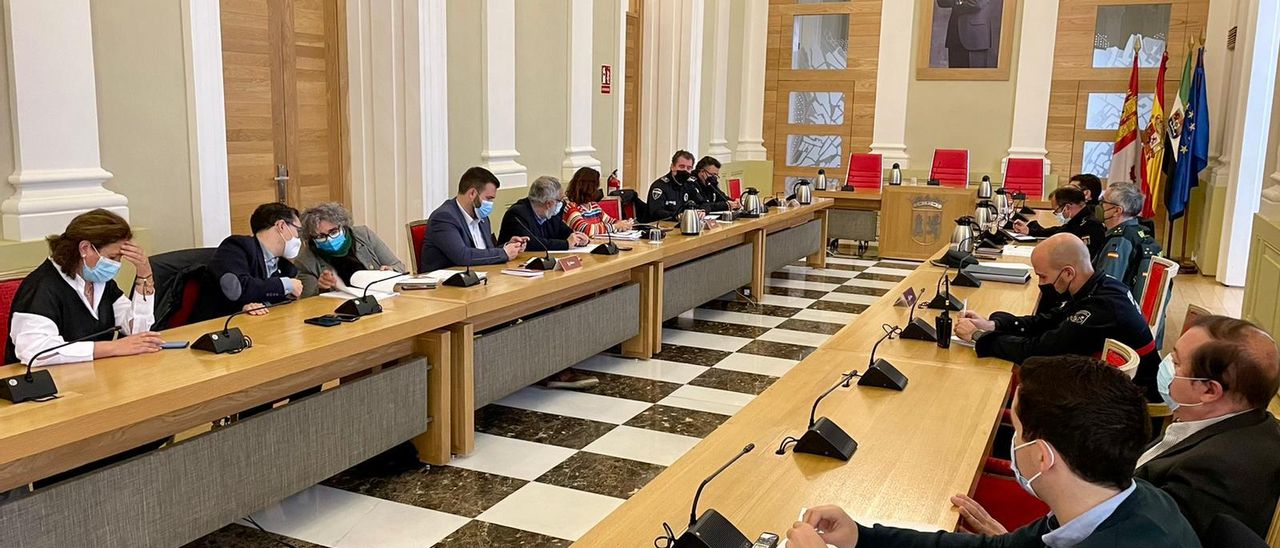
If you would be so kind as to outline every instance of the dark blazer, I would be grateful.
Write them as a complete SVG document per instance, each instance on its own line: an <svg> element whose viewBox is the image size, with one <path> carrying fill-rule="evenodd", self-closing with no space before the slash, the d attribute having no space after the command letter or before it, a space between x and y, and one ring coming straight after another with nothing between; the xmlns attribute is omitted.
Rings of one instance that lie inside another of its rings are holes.
<svg viewBox="0 0 1280 548"><path fill-rule="evenodd" d="M1137 480L1137 488L1094 531L1091 535L1075 546L1079 548L1200 548L1200 544L1191 528L1169 496L1143 480ZM930 533L877 525L873 527L859 526L859 546L876 547L883 546L939 548L981 547L1000 548L1036 548L1044 546L1041 537L1059 526L1055 517L1049 515L1007 534L996 536L988 536L938 531Z"/></svg>
<svg viewBox="0 0 1280 548"><path fill-rule="evenodd" d="M298 274L297 268L285 258L279 258L276 273L267 273L263 249L256 237L252 236L233 235L226 238L215 251L209 265L213 284L220 288L219 292L224 301L221 306L220 314L227 314L238 310L248 303L273 303L285 300L290 294L285 291L283 282L278 278L296 278Z"/></svg>
<svg viewBox="0 0 1280 548"><path fill-rule="evenodd" d="M481 219L480 226L482 234L487 235L490 240L486 249L477 249L467 224L467 217L454 198L450 198L434 210L429 217L426 236L420 254L419 272L426 272L458 266L474 266L506 263L508 259L506 252L493 238L490 218Z"/></svg>
<svg viewBox="0 0 1280 548"><path fill-rule="evenodd" d="M1001 24L997 19L1002 15L999 10L1003 3L986 0L937 0L938 7L952 9L945 43L946 47L959 47L972 51L989 49L997 42Z"/></svg>
<svg viewBox="0 0 1280 548"><path fill-rule="evenodd" d="M1102 223L1095 220L1092 208L1085 207L1063 225L1044 228L1037 221L1033 220L1028 224L1028 235L1040 238L1047 238L1062 232L1066 232L1077 236L1085 243L1090 253L1091 259L1096 259L1106 240L1107 229Z"/></svg>
<svg viewBox="0 0 1280 548"><path fill-rule="evenodd" d="M543 241L548 249L553 251L570 249L567 239L572 232L568 225L564 223L560 214L540 224L535 220L535 213L527 198L522 198L512 205L504 214L499 237L500 241L507 241L514 236L522 236L529 237L526 248L530 251L544 251Z"/></svg>
<svg viewBox="0 0 1280 548"><path fill-rule="evenodd" d="M1280 423L1267 411L1259 408L1211 425L1168 449L1138 469L1136 475L1166 492L1173 498L1198 534L1204 536L1215 514L1230 515L1247 525L1260 536L1266 537L1280 493Z"/></svg>

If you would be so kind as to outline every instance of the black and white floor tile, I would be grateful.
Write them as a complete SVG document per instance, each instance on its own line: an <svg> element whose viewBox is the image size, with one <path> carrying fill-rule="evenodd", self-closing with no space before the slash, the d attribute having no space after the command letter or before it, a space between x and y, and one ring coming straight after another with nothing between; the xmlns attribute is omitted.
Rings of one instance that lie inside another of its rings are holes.
<svg viewBox="0 0 1280 548"><path fill-rule="evenodd" d="M769 275L766 292L755 303L731 294L680 315L663 326L663 348L653 359L642 361L601 354L576 365L577 370L600 378L599 386L583 392L528 387L476 412L476 452L440 467L421 465L403 450L388 452L252 515L267 534L242 521L206 536L189 546L279 546L281 541L297 546L362 547L568 546L852 320L914 268L915 263L873 259L829 258L825 269L812 269L799 262Z"/></svg>

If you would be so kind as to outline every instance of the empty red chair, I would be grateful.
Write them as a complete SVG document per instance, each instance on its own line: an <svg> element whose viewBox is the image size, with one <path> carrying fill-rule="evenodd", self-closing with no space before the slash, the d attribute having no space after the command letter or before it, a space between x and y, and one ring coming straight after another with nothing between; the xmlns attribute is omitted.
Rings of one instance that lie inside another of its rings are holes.
<svg viewBox="0 0 1280 548"><path fill-rule="evenodd" d="M600 209L607 215L615 220L624 218L621 215L621 200L617 197L606 197L599 202Z"/></svg>
<svg viewBox="0 0 1280 548"><path fill-rule="evenodd" d="M409 222L406 226L407 232L410 242L410 251L412 258L411 268L413 273L417 275L420 258L421 249L426 237L428 220L424 219Z"/></svg>
<svg viewBox="0 0 1280 548"><path fill-rule="evenodd" d="M20 276L19 278L0 280L0 347L6 346L9 333L10 318L12 303L17 291L23 280Z"/></svg>
<svg viewBox="0 0 1280 548"><path fill-rule="evenodd" d="M740 199L742 191L741 179L729 179L729 191L728 193L731 199L736 200Z"/></svg>
<svg viewBox="0 0 1280 548"><path fill-rule="evenodd" d="M967 186L969 175L969 151L962 149L937 149L934 153L930 175L930 179L936 179L944 186L962 188Z"/></svg>
<svg viewBox="0 0 1280 548"><path fill-rule="evenodd" d="M854 187L855 191L864 190L879 192L883 181L883 160L881 154L859 153L854 153L850 155L848 174L846 178L846 184Z"/></svg>
<svg viewBox="0 0 1280 548"><path fill-rule="evenodd" d="M1043 197L1044 191L1044 159L1010 158L1007 162L1005 170L1003 188L1008 192L1021 192L1025 194L1031 199L1038 199Z"/></svg>

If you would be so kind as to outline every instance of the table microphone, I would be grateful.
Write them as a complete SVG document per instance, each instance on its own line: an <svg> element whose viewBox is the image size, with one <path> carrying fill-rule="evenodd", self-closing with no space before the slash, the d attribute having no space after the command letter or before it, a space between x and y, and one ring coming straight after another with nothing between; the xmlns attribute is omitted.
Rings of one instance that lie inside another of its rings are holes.
<svg viewBox="0 0 1280 548"><path fill-rule="evenodd" d="M220 354L225 353L238 353L252 346L252 339L242 333L239 328L230 328L229 324L234 317L245 313L268 309L289 304L296 301L292 299L287 299L279 302L261 305L253 308L237 311L228 316L221 331L210 332L203 335L190 345L192 349Z"/></svg>
<svg viewBox="0 0 1280 548"><path fill-rule="evenodd" d="M538 241L543 248L545 256L542 258L533 258L526 262L523 267L532 270L553 270L557 264L557 260L549 255L549 247L544 240L539 237L526 225L523 222L518 214L512 216L529 234L533 238Z"/></svg>
<svg viewBox="0 0 1280 548"><path fill-rule="evenodd" d="M709 509L700 516L697 512L698 504L703 490L709 483L726 469L755 448L755 444L747 444L740 452L701 482L693 498L689 523L685 532L673 543L673 548L750 548L751 542L728 519L714 509Z"/></svg>
<svg viewBox="0 0 1280 548"><path fill-rule="evenodd" d="M607 244L598 244L592 249L591 254L610 255L615 255L619 253L620 249L612 240L611 235L612 231L610 227L605 226L605 232L607 240Z"/></svg>
<svg viewBox="0 0 1280 548"><path fill-rule="evenodd" d="M866 372L859 377L858 385L890 389L900 391L904 390L908 382L907 377L888 361L882 358L876 358L876 352L880 343L898 333L902 332L895 326L886 326L886 333L873 347L869 358Z"/></svg>
<svg viewBox="0 0 1280 548"><path fill-rule="evenodd" d="M935 296L927 306L931 309L949 310L959 312L963 310L963 304L960 300L950 293L950 280L947 278L948 270L944 269L937 283L936 292Z"/></svg>
<svg viewBox="0 0 1280 548"><path fill-rule="evenodd" d="M471 287L480 284L482 280L471 268L471 260L468 258L465 271L455 273L445 279L440 283L447 286L456 287Z"/></svg>
<svg viewBox="0 0 1280 548"><path fill-rule="evenodd" d="M851 379L859 375L856 369L842 375L837 382L815 399L812 407L807 430L796 442L792 452L818 455L848 461L857 448L857 443L833 421L825 416L815 420L817 407L823 399L840 386L847 386ZM777 454L785 454L786 439L778 449Z"/></svg>
<svg viewBox="0 0 1280 548"><path fill-rule="evenodd" d="M369 295L370 288L374 285L400 277L408 275L404 273L397 273L397 274L366 284L363 293L361 297L349 299L335 309L335 314L344 314L359 317L379 313L384 310L374 295Z"/></svg>
<svg viewBox="0 0 1280 548"><path fill-rule="evenodd" d="M918 300L911 303L908 321L905 328L900 331L900 339L919 340L933 342L937 342L937 334L934 326L930 324L922 318L915 318L914 314L917 307ZM920 298L922 298L925 291L922 287L920 293Z"/></svg>
<svg viewBox="0 0 1280 548"><path fill-rule="evenodd" d="M55 396L58 391L51 375L47 370L32 371L33 364L41 357L51 352L73 344L96 339L100 337L120 331L122 327L114 326L110 328L74 339L37 352L27 363L25 373L6 378L0 380L0 399L6 400L15 404L31 400L41 400Z"/></svg>

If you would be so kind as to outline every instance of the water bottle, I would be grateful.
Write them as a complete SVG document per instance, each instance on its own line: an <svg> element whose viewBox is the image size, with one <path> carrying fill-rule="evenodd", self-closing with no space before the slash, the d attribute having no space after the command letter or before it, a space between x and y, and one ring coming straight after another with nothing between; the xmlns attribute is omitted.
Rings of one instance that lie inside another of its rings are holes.
<svg viewBox="0 0 1280 548"><path fill-rule="evenodd" d="M900 186L902 183L902 176L900 167L898 163L893 163L891 170L891 180L890 184L894 186Z"/></svg>
<svg viewBox="0 0 1280 548"><path fill-rule="evenodd" d="M819 169L818 172L815 189L821 191L828 190L827 185L827 178L824 169Z"/></svg>

